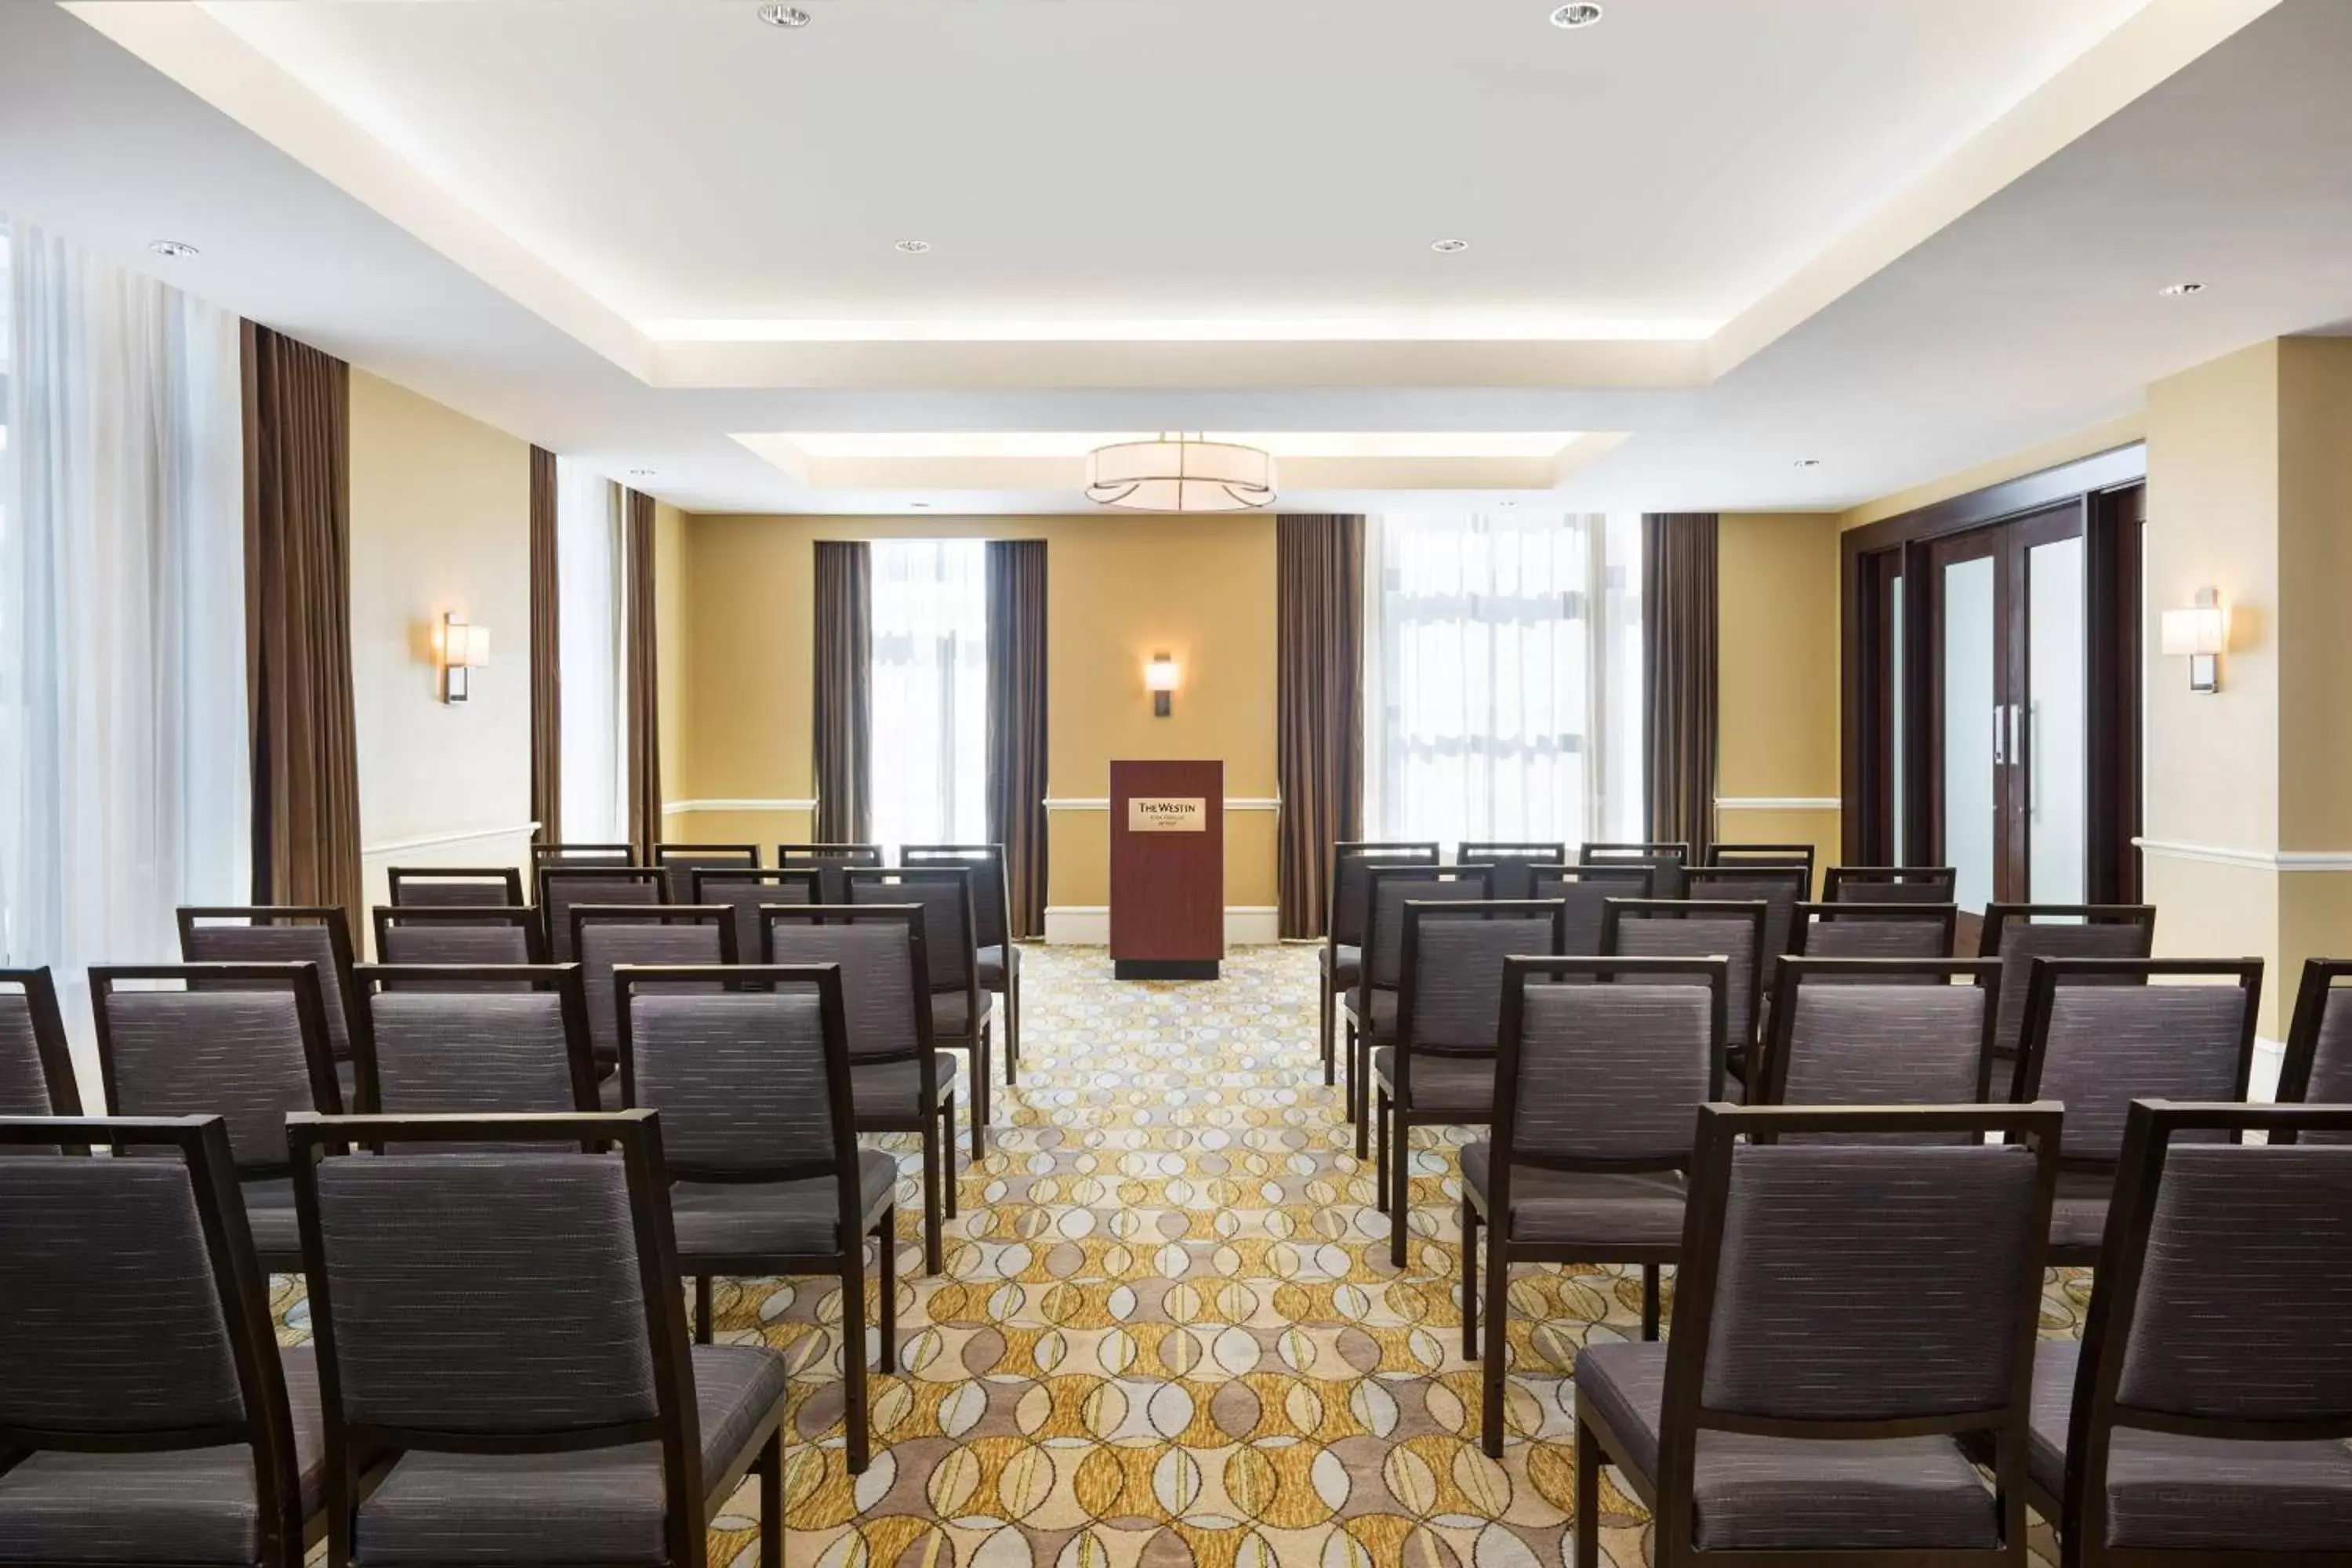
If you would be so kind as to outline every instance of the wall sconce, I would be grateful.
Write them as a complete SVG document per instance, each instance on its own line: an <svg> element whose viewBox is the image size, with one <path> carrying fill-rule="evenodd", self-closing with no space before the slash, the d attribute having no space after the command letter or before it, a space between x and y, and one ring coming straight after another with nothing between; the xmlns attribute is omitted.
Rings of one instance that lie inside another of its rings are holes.
<svg viewBox="0 0 2352 1568"><path fill-rule="evenodd" d="M453 705L469 700L469 670L485 667L489 663L489 629L470 624L456 614L446 614L436 630L435 645L443 670L443 700Z"/></svg>
<svg viewBox="0 0 2352 1568"><path fill-rule="evenodd" d="M1154 717L1166 718L1171 713L1171 694L1178 689L1181 679L1181 668L1172 656L1166 653L1156 653L1147 664L1144 672L1146 689L1153 693Z"/></svg>
<svg viewBox="0 0 2352 1568"><path fill-rule="evenodd" d="M2191 608L2164 611L2161 617L2161 648L2165 655L2189 658L2189 689L2194 692L2211 694L2219 690L2219 656L2226 650L2229 635L2229 616L2214 588L2199 589Z"/></svg>

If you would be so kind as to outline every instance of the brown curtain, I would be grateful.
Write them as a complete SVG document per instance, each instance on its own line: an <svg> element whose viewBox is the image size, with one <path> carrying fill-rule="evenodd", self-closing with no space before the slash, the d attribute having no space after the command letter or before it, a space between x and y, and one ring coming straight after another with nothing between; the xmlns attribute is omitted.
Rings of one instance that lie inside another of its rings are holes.
<svg viewBox="0 0 2352 1568"><path fill-rule="evenodd" d="M561 697L557 509L558 479L555 454L535 446L530 448L529 517L531 805L538 843L561 843Z"/></svg>
<svg viewBox="0 0 2352 1568"><path fill-rule="evenodd" d="M988 655L987 784L990 832L1003 847L1013 937L1042 936L1047 881L1045 795L1047 779L1046 542L1041 540L990 541L986 546Z"/></svg>
<svg viewBox="0 0 2352 1568"><path fill-rule="evenodd" d="M1643 616L1643 725L1648 838L1689 843L1696 858L1713 840L1718 721L1717 648L1717 517L1712 513L1667 513L1644 516Z"/></svg>
<svg viewBox="0 0 2352 1568"><path fill-rule="evenodd" d="M359 932L362 904L349 596L349 375L344 362L248 321L242 327L247 654L252 773L253 888L255 902L341 906Z"/></svg>
<svg viewBox="0 0 2352 1568"><path fill-rule="evenodd" d="M1360 516L1317 514L1277 517L1277 731L1279 932L1286 940L1324 934L1333 844L1360 837L1363 767L1361 690L1364 520Z"/></svg>
<svg viewBox="0 0 2352 1568"><path fill-rule="evenodd" d="M817 798L815 840L832 843L865 842L870 831L870 694L871 612L870 551L864 542L819 541L815 545L814 761Z"/></svg>
<svg viewBox="0 0 2352 1568"><path fill-rule="evenodd" d="M652 497L632 489L625 491L625 632L626 738L630 836L639 864L651 864L654 845L661 838L662 802L659 765L655 566L655 504Z"/></svg>

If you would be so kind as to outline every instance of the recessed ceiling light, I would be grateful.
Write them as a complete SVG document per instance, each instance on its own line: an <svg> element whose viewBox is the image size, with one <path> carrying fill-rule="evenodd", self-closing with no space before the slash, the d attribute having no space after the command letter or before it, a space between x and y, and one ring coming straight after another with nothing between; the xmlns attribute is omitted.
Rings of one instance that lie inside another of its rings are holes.
<svg viewBox="0 0 2352 1568"><path fill-rule="evenodd" d="M1589 0L1575 0L1575 3L1561 5L1549 15L1553 26L1565 29L1582 28L1597 23L1602 16L1602 6Z"/></svg>
<svg viewBox="0 0 2352 1568"><path fill-rule="evenodd" d="M2158 292L2165 297L2182 297L2202 292L2207 286L2201 281L2181 281L2164 286Z"/></svg>
<svg viewBox="0 0 2352 1568"><path fill-rule="evenodd" d="M914 500L908 503L910 509L917 510L929 510L933 503L922 500Z"/></svg>
<svg viewBox="0 0 2352 1568"><path fill-rule="evenodd" d="M1516 508L1519 503L1516 499L1499 499L1496 503L1498 508L1507 510Z"/></svg>
<svg viewBox="0 0 2352 1568"><path fill-rule="evenodd" d="M805 27L813 19L809 14L796 5L772 3L760 5L757 14L761 21L776 27L793 29Z"/></svg>
<svg viewBox="0 0 2352 1568"><path fill-rule="evenodd" d="M902 254L918 255L928 253L932 247L929 242L918 238L906 238L896 241L894 248Z"/></svg>
<svg viewBox="0 0 2352 1568"><path fill-rule="evenodd" d="M646 478L655 477L656 470L649 468L633 468L627 471L632 478Z"/></svg>
<svg viewBox="0 0 2352 1568"><path fill-rule="evenodd" d="M1813 458L1795 459L1794 466L1802 468L1808 468L1820 466L1821 459Z"/></svg>
<svg viewBox="0 0 2352 1568"><path fill-rule="evenodd" d="M199 254L197 247L187 243L166 239L160 239L151 243L150 249L157 255L171 258L191 258Z"/></svg>
<svg viewBox="0 0 2352 1568"><path fill-rule="evenodd" d="M1469 243L1466 239L1457 238L1442 238L1432 242L1431 249L1440 254L1456 254L1466 250L1469 247Z"/></svg>

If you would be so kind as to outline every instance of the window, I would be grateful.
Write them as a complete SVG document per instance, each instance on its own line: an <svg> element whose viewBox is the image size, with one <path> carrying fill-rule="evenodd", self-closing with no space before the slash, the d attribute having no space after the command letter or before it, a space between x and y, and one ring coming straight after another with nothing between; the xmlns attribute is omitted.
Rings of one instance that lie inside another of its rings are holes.
<svg viewBox="0 0 2352 1568"><path fill-rule="evenodd" d="M986 638L985 544L980 540L884 540L872 544L871 755L874 837L893 850L908 844L986 842Z"/></svg>
<svg viewBox="0 0 2352 1568"><path fill-rule="evenodd" d="M1368 531L1367 830L1381 837L1561 841L1641 837L1640 522L1637 515L1499 513L1390 516L1375 519Z"/></svg>
<svg viewBox="0 0 2352 1568"><path fill-rule="evenodd" d="M558 625L561 668L561 839L583 843L621 843L630 839L623 701L624 574L618 489L612 482L567 458L558 458Z"/></svg>

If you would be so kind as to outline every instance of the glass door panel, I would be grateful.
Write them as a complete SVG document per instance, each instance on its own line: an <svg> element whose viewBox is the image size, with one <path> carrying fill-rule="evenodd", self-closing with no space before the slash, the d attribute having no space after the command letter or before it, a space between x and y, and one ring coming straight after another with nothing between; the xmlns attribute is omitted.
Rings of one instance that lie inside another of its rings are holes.
<svg viewBox="0 0 2352 1568"><path fill-rule="evenodd" d="M2027 669L2023 746L2028 897L2039 903L2086 902L2088 738L2084 539L2079 535L2031 545L2025 550Z"/></svg>
<svg viewBox="0 0 2352 1568"><path fill-rule="evenodd" d="M1996 557L1987 554L1943 565L1941 662L1942 707L1941 788L1944 862L1956 868L1956 900L1962 910L1979 910L1996 896L2000 765L2006 750L2005 717L1999 703L1998 576Z"/></svg>

